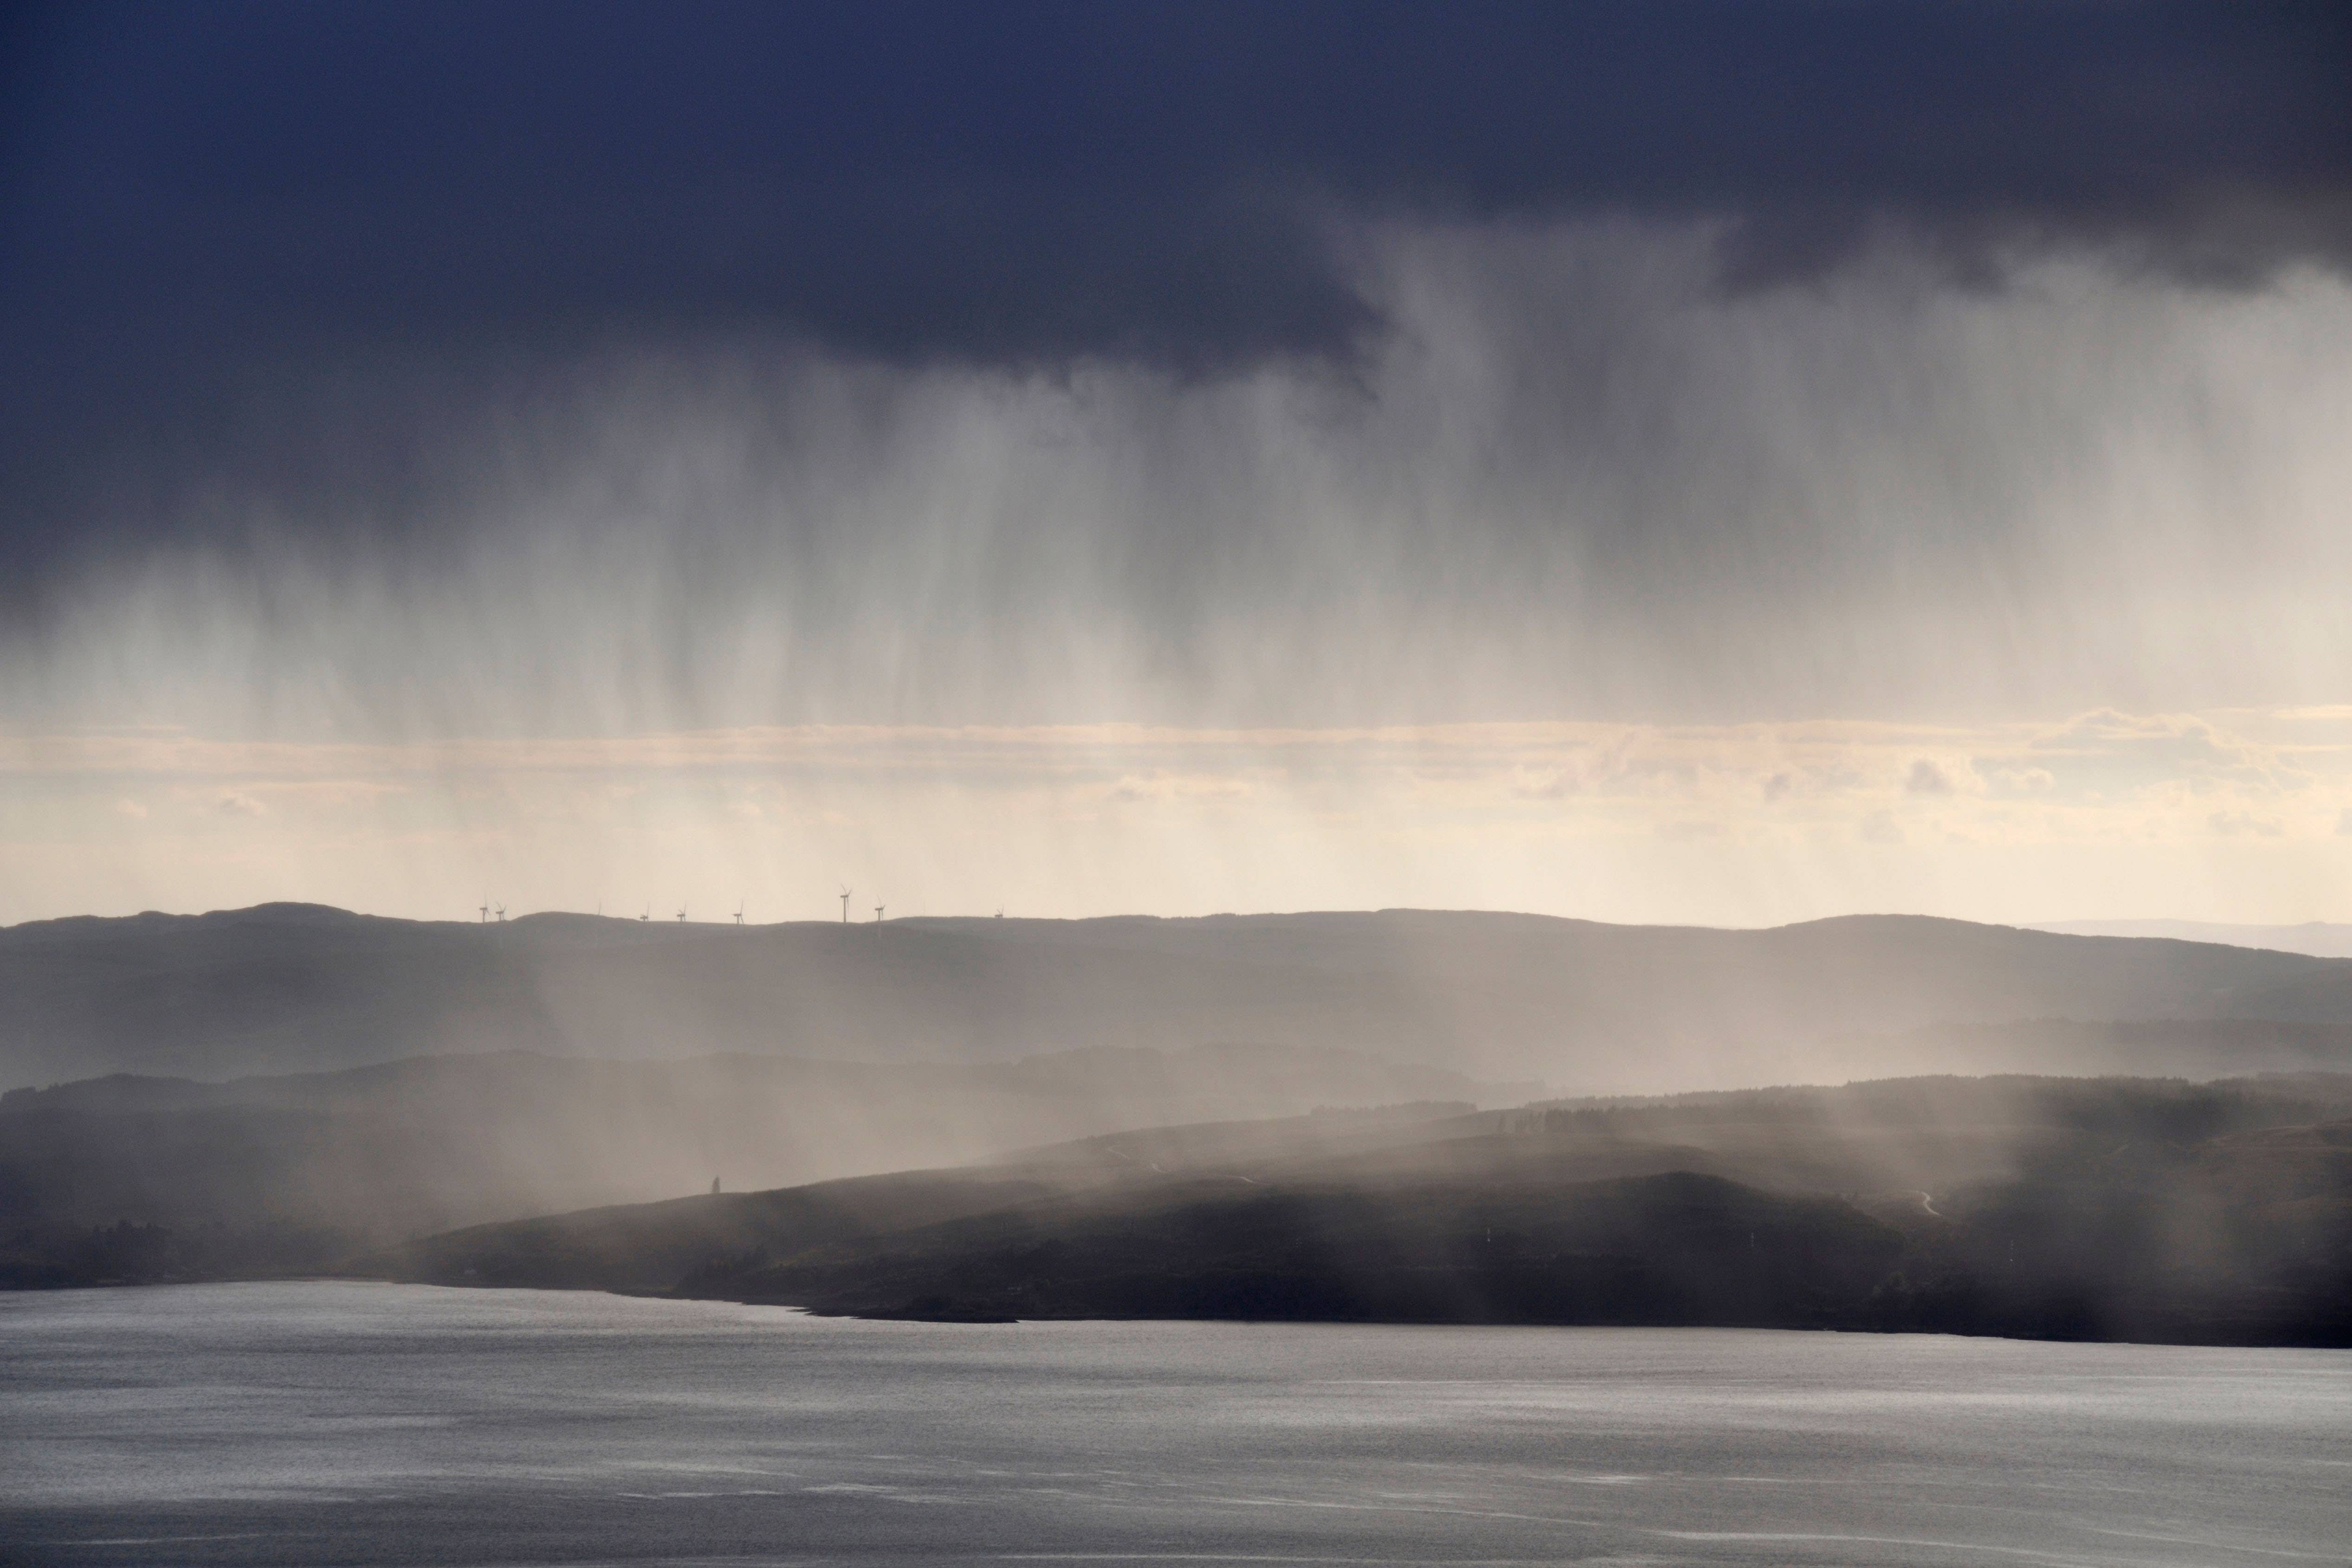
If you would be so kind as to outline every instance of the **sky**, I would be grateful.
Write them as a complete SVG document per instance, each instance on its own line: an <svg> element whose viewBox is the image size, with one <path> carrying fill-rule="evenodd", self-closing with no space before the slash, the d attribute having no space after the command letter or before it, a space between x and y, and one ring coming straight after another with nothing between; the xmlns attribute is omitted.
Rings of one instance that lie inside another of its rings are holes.
<svg viewBox="0 0 2352 1568"><path fill-rule="evenodd" d="M2352 920L2352 16L2337 6L1954 4L1927 5L16 5L0 11L0 922L296 899L455 919L491 904L761 921L887 913L1067 915L1423 905L1738 925L1890 909L1989 919Z"/></svg>

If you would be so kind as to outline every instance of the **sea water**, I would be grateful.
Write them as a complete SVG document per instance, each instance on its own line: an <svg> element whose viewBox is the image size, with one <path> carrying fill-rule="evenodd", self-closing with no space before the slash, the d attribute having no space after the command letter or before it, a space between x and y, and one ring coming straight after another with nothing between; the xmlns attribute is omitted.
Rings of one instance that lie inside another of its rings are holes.
<svg viewBox="0 0 2352 1568"><path fill-rule="evenodd" d="M575 1294L307 1281L0 1296L0 1560L12 1563L1430 1563L2263 1564L2352 1561L2352 1353L2102 1345L1793 1333L1134 1322L939 1325L812 1319L785 1310Z"/></svg>

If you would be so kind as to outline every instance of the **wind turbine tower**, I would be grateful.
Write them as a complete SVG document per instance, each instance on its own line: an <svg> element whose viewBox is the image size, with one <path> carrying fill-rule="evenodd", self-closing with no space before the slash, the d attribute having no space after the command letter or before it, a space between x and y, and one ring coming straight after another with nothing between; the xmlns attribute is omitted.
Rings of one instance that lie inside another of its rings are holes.
<svg viewBox="0 0 2352 1568"><path fill-rule="evenodd" d="M885 904L877 904L874 908L876 923L881 923L884 918Z"/></svg>
<svg viewBox="0 0 2352 1568"><path fill-rule="evenodd" d="M739 900L739 907L733 915L734 922L740 928L744 923L744 904Z"/></svg>
<svg viewBox="0 0 2352 1568"><path fill-rule="evenodd" d="M851 891L845 883L839 894L842 905L842 923L845 925L848 921L848 911Z"/></svg>
<svg viewBox="0 0 2352 1568"><path fill-rule="evenodd" d="M679 923L684 923L687 919L687 908L683 906L677 912L676 918Z"/></svg>
<svg viewBox="0 0 2352 1568"><path fill-rule="evenodd" d="M489 922L490 905L486 900L479 909L481 923L486 924Z"/></svg>
<svg viewBox="0 0 2352 1568"><path fill-rule="evenodd" d="M502 903L496 906L496 915L499 923L505 923L507 916L507 908Z"/></svg>

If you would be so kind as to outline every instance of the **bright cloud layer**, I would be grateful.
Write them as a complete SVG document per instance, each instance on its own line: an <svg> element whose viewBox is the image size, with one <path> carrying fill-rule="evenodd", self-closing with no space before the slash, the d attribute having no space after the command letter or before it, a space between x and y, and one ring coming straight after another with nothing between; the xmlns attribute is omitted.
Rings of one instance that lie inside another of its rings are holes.
<svg viewBox="0 0 2352 1568"><path fill-rule="evenodd" d="M1594 918L1752 925L1883 906L2025 923L2117 908L2195 907L2226 917L2340 918L2352 861L2352 707L2149 716L2102 710L2054 722L1962 727L1832 722L1685 727L1598 723L1483 723L1353 729L1187 729L1151 726L752 727L614 738L460 740L367 745L219 741L160 731L19 737L0 744L0 920L86 910L187 907L287 895L423 916L461 917L479 902L717 918L743 902L755 920L825 917L843 882L902 913L1192 913L1329 905L1495 904ZM46 889L79 889L69 907Z"/></svg>

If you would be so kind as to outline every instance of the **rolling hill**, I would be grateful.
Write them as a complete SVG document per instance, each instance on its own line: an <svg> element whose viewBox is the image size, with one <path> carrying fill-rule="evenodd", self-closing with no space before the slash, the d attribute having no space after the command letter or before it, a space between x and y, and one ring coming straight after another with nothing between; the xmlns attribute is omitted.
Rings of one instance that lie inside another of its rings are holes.
<svg viewBox="0 0 2352 1568"><path fill-rule="evenodd" d="M456 1231L364 1260L359 1271L456 1284L590 1287L786 1303L830 1312L947 1319L1191 1317L1837 1327L2211 1343L2352 1344L2352 1077L2333 1074L2196 1085L2155 1080L1933 1079L1423 1117L1330 1117L1156 1130L1090 1140L976 1166L597 1211Z"/></svg>
<svg viewBox="0 0 2352 1568"><path fill-rule="evenodd" d="M1321 1107L1434 1100L1495 1105L1526 1099L1536 1086L1483 1084L1454 1073L1334 1051L1274 1047L1202 1047L1187 1051L1097 1050L979 1064L866 1064L739 1055L663 1061L618 1061L506 1052L418 1058L337 1072L205 1082L120 1075L0 1095L0 1237L25 1234L24 1254L73 1248L92 1227L162 1228L181 1238L187 1270L304 1269L364 1246L470 1223L700 1191L717 1176L736 1188L766 1187L995 1155L1019 1147L1181 1120L1296 1115Z"/></svg>
<svg viewBox="0 0 2352 1568"><path fill-rule="evenodd" d="M541 915L499 925L407 922L292 904L202 915L47 921L0 930L0 1089L125 1072L208 1078L330 1071L426 1054L508 1051L659 1060L741 1051L872 1062L992 1061L1097 1046L1167 1049L1235 1043L1354 1051L1493 1079L1540 1080L1580 1092L1660 1091L1941 1071L2140 1071L2138 1026L2217 1026L2207 1038L2172 1028L2160 1070L2205 1075L2352 1063L2352 962L2200 943L2078 936L1916 917L1858 916L1767 930L1619 926L1528 915L1421 911L1066 921L909 919L875 925L693 925Z"/></svg>

